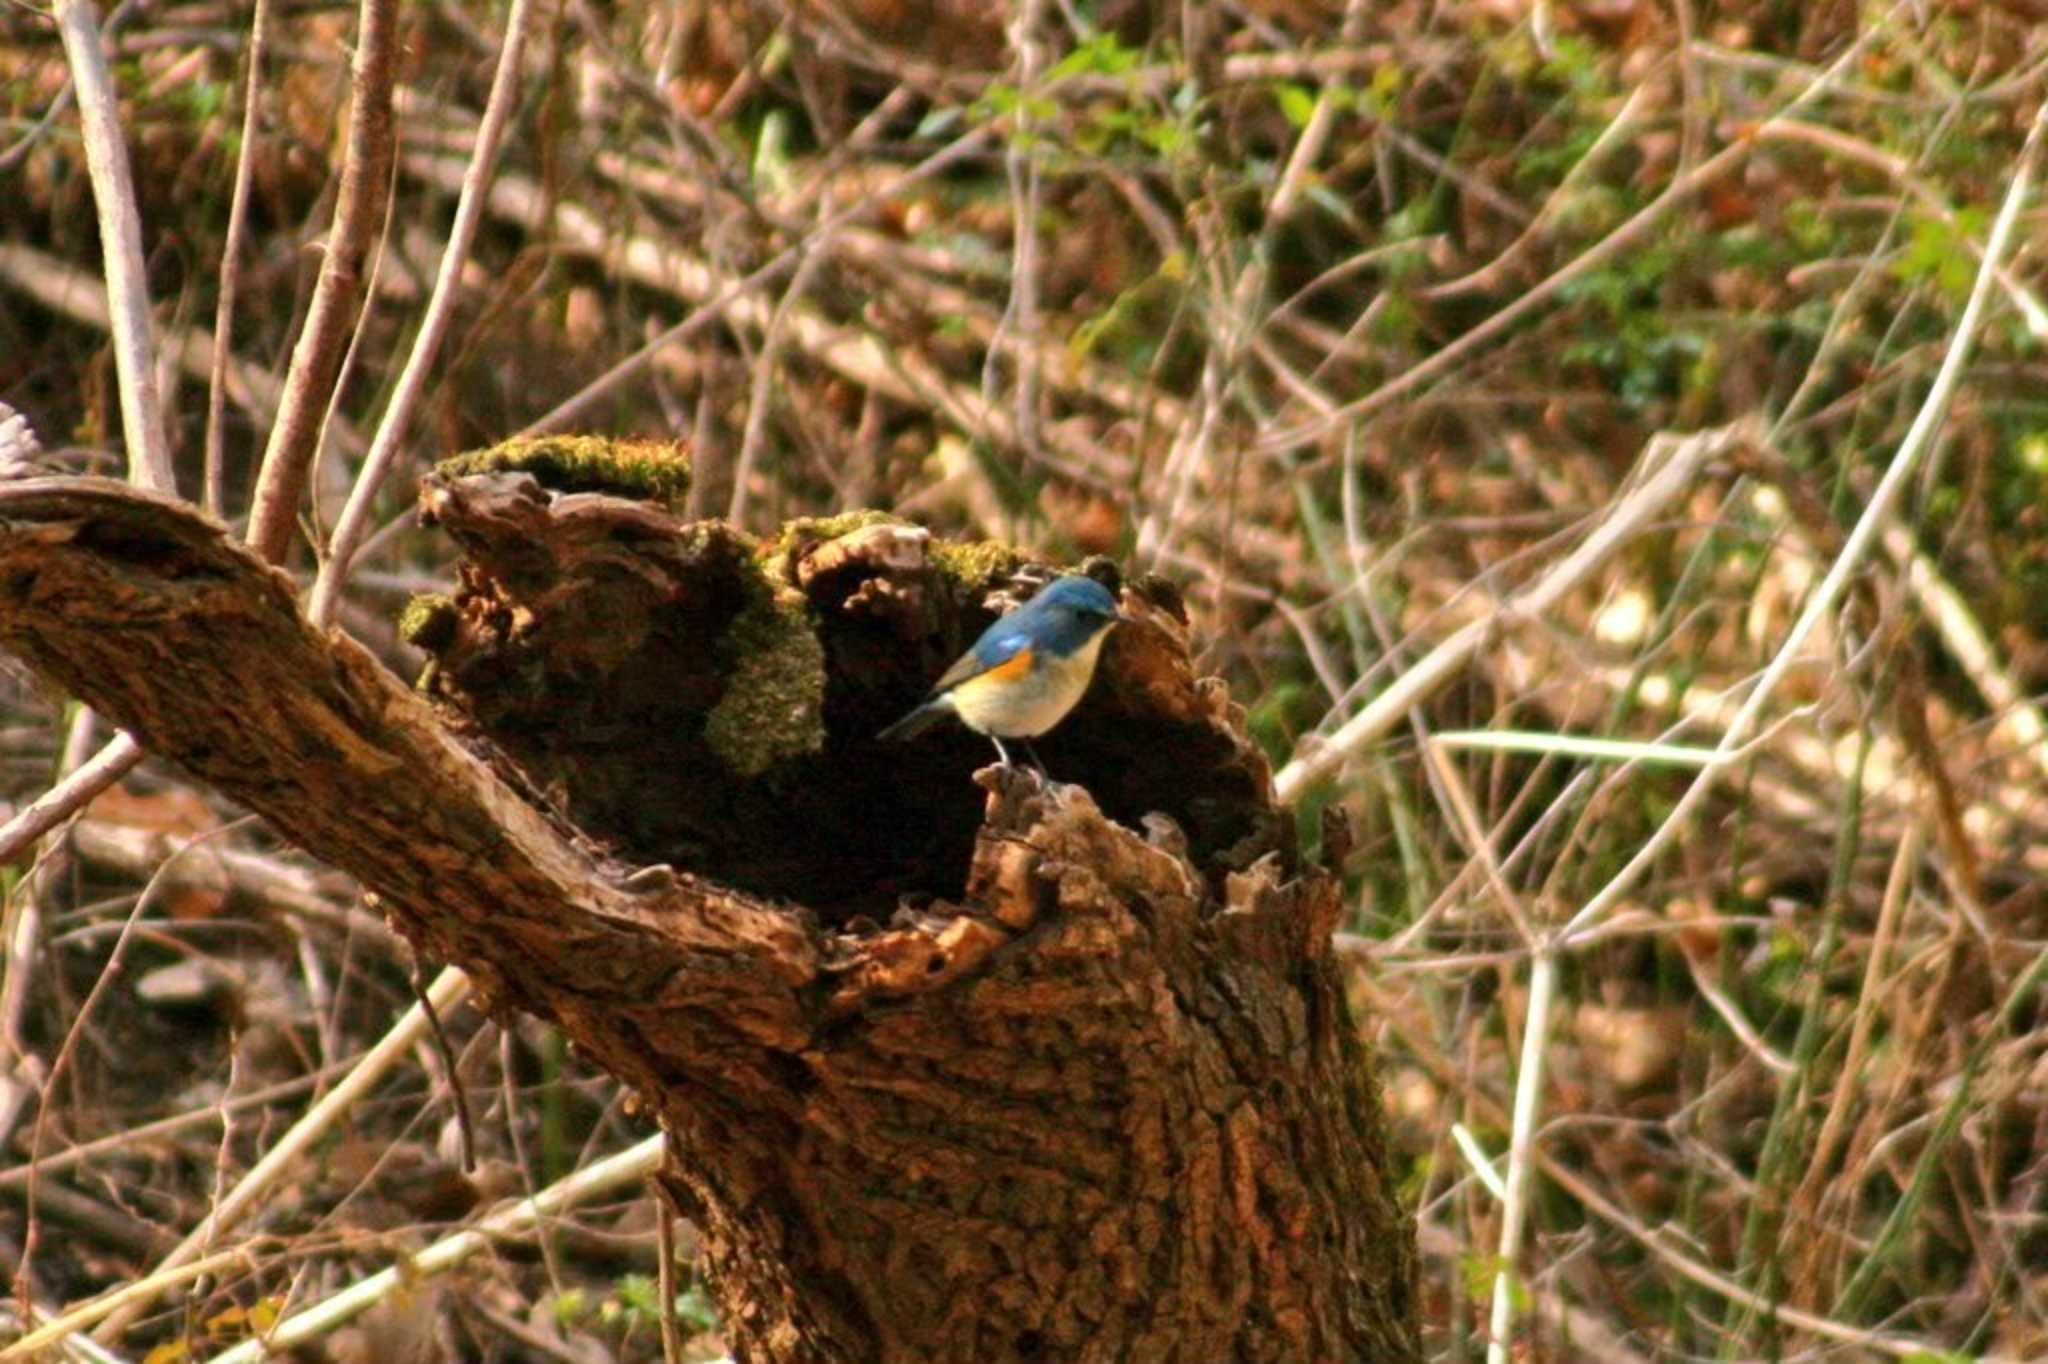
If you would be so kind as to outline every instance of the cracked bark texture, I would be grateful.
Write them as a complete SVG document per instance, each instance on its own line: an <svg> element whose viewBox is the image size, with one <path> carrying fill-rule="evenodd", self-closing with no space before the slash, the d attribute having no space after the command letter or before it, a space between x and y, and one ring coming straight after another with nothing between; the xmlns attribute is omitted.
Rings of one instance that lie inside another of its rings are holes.
<svg viewBox="0 0 2048 1364"><path fill-rule="evenodd" d="M465 548L459 591L416 634L437 660L415 691L343 636L314 631L297 611L294 585L188 506L104 480L43 478L0 484L0 645L370 889L420 951L470 971L488 1005L542 1015L632 1088L671 1138L664 1189L696 1223L735 1355L745 1361L1416 1360L1411 1228L1393 1196L1375 1076L1348 1010L1329 941L1341 904L1335 879L1294 859L1290 826L1219 682L1194 676L1177 601L1160 584L1125 584L1126 610L1089 698L1042 748L1057 783L991 768L971 734L887 747L871 738L1033 574L999 555L962 556L892 522L797 527L771 546L614 495L551 492L523 474L428 479L422 508Z"/></svg>

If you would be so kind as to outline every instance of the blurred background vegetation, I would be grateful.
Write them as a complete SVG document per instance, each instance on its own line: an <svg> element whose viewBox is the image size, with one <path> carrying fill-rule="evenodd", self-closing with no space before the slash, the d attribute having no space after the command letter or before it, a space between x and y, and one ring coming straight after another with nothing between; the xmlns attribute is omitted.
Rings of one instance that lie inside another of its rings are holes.
<svg viewBox="0 0 2048 1364"><path fill-rule="evenodd" d="M1691 769L1431 744L1440 730L1505 730L1712 745L1860 513L1947 352L2048 75L2048 10L2031 0L1940 5L1636 0L1319 3L1314 0L822 0L540 4L520 100L432 381L339 619L409 676L420 663L391 625L408 595L445 586L451 547L409 524L414 472L532 426L687 440L697 462L689 509L766 534L787 517L883 506L955 536L1004 538L1061 562L1100 552L1184 586L1207 668L1227 678L1276 765L1318 743L1430 646L1569 550L1615 499L1650 436L1762 416L1769 439L1724 462L1558 612L1502 631L1457 681L1302 797L1304 839L1338 803L1357 829L1345 950L1422 1228L1424 1324L1436 1358L1476 1358L1499 1258L1501 1204L1474 1170L1504 1157L1533 941L1593 895L1669 813ZM2028 210L1940 438L1874 552L1692 831L1561 966L1528 1237L1511 1262L1528 1359L2048 1357L2048 1053L2026 985L2048 944L2048 753L2032 702L2048 682L2048 379L2042 213ZM55 1304L141 1274L407 997L402 951L340 885L169 772L148 765L5 877L10 931L33 903L39 941L9 931L0 1046L19 1103L0 1105L0 1261L20 1295ZM250 8L207 0L131 0L105 15L138 188L182 490L195 495L230 187L245 155L253 188L229 353L224 508L244 511L333 209L356 15L345 3L275 0L252 142L242 145ZM487 1160L463 1175L436 1062L389 1083L261 1217L249 1266L144 1323L156 1363L196 1356L422 1243L482 1201L536 1187L641 1135L612 1089L537 1026L448 1020ZM55 28L19 4L0 13L0 392L70 467L119 473L122 449L90 188ZM403 7L394 195L291 568L309 577L420 325L506 23L501 6L432 0ZM652 1212L634 1198L575 1217L336 1336L306 1358L658 1358ZM58 774L76 713L11 667L0 678L0 814ZM40 1176L33 1257L23 1161L183 1113L196 1117ZM690 1351L718 1354L715 1319L689 1295ZM119 938L126 966L77 1025Z"/></svg>

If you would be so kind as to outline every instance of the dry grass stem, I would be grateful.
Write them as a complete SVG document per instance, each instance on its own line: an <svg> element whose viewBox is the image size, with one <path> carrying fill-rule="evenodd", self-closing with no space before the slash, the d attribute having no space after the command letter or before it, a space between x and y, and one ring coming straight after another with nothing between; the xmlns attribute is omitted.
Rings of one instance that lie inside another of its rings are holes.
<svg viewBox="0 0 2048 1364"><path fill-rule="evenodd" d="M272 1331L213 1357L208 1364L254 1364L272 1354L316 1339L415 1280L450 1270L502 1238L518 1236L588 1200L643 1182L662 1163L666 1141L658 1135L573 1173L542 1192L482 1219L476 1228L445 1237L409 1259L402 1268L386 1269L284 1319Z"/></svg>
<svg viewBox="0 0 2048 1364"><path fill-rule="evenodd" d="M345 1076L265 1151L263 1156L144 1281L124 1296L95 1335L103 1343L111 1343L154 1302L157 1293L138 1291L154 1282L161 1288L183 1280L171 1276L200 1257L287 1177L309 1149L330 1134L334 1126L428 1035L428 1011L415 1003ZM445 968L428 987L425 998L435 1012L445 1014L468 996L470 985L462 971Z"/></svg>

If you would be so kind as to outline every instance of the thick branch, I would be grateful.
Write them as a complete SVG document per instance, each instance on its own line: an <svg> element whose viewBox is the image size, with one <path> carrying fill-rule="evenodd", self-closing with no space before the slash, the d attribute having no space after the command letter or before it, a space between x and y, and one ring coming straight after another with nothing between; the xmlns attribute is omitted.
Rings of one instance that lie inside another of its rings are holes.
<svg viewBox="0 0 2048 1364"><path fill-rule="evenodd" d="M480 969L486 993L554 1017L575 996L718 1004L760 1040L797 1040L797 995L816 970L803 939L783 917L683 877L647 894L620 887L621 870L532 805L448 733L433 711L348 638L316 634L297 611L293 583L188 506L98 479L34 479L0 486L0 645L135 732L143 744L263 815L313 854L350 871L385 898L442 958Z"/></svg>

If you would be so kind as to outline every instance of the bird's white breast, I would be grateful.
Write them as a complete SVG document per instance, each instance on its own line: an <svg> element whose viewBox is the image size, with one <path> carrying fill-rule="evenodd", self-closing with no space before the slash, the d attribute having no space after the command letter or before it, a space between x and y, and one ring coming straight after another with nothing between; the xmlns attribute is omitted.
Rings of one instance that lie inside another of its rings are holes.
<svg viewBox="0 0 2048 1364"><path fill-rule="evenodd" d="M1038 668L1015 680L993 682L980 677L959 685L949 694L956 713L970 729L1004 738L1033 738L1049 731L1077 704L1089 685L1106 630L1064 659L1041 654Z"/></svg>

